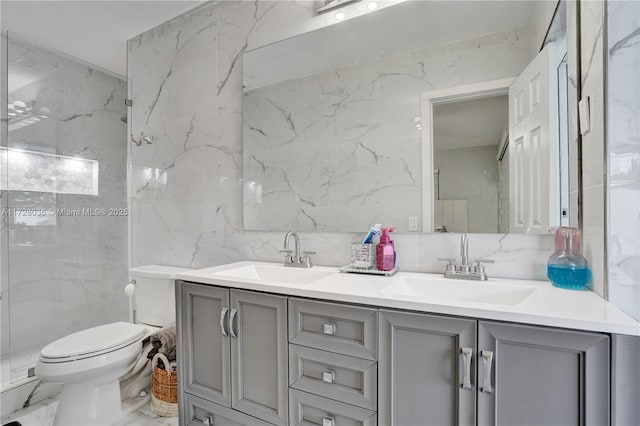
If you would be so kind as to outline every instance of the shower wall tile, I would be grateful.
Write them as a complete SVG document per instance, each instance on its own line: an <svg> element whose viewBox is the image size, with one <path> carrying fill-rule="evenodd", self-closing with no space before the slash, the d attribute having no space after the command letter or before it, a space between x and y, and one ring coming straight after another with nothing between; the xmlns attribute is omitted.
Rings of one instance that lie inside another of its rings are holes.
<svg viewBox="0 0 640 426"><path fill-rule="evenodd" d="M313 14L314 2L259 2L225 2L205 5L131 40L128 44L130 89L133 106L130 113L133 134L137 136L142 132L153 137L153 144L132 148L132 261L134 265L157 263L194 268L200 268L241 260L280 261L284 232L243 231L242 150L242 53L250 49L326 25L328 17ZM470 239L471 255L495 258L496 263L487 267L490 276L544 279L546 261L553 248L552 239L547 236L473 234ZM399 234L395 237L400 269L411 271L440 272L444 269L436 257L457 255L459 248L459 235L438 235ZM347 262L347 244L361 240L362 233L325 233L303 232L301 236L303 249L318 251L313 263L339 267ZM368 224L362 224L364 233Z"/></svg>
<svg viewBox="0 0 640 426"><path fill-rule="evenodd" d="M43 116L40 121L9 121L9 149L43 153L40 157L56 159L48 165L32 161L35 154L23 155L23 159L31 164L26 170L29 176L17 186L9 179L6 193L10 219L7 228L9 259L8 267L11 349L12 356L38 351L52 340L85 328L127 318L127 302L122 290L127 281L127 225L126 210L127 206L126 177L127 150L125 124L120 120L126 113L124 105L126 86L124 81L86 65L60 56L10 36L9 43L9 103L22 101ZM38 182L64 175L82 164L92 164L99 182L87 191L82 181L73 188L93 195L56 193L58 188L38 187ZM36 77L27 82L16 77L25 75L21 67L33 63ZM47 210L45 215L16 213L16 209ZM28 183L35 185L32 190L26 191Z"/></svg>
<svg viewBox="0 0 640 426"><path fill-rule="evenodd" d="M607 6L608 28L607 37L608 42L607 107L608 177L608 274L610 300L628 314L640 321L640 238L640 156L640 80L637 73L640 68L640 3L636 1L608 1Z"/></svg>

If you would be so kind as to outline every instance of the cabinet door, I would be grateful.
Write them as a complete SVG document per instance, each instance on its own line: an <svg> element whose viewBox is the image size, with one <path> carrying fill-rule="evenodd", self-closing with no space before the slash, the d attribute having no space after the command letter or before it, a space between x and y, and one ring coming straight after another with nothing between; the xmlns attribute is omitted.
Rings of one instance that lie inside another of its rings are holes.
<svg viewBox="0 0 640 426"><path fill-rule="evenodd" d="M277 425L286 425L288 415L288 397L287 314L287 298L285 297L231 289L230 334L232 338L231 344L232 364L232 407L238 410Z"/></svg>
<svg viewBox="0 0 640 426"><path fill-rule="evenodd" d="M179 295L178 305L178 330L180 338L180 370L181 390L228 407L231 407L230 366L230 346L227 327L227 321L229 309L229 290L217 287L181 282L177 291Z"/></svg>
<svg viewBox="0 0 640 426"><path fill-rule="evenodd" d="M605 335L481 321L479 325L478 340L478 425L534 425L538 426L551 425L557 426L572 425L609 425L609 337Z"/></svg>
<svg viewBox="0 0 640 426"><path fill-rule="evenodd" d="M471 320L380 310L380 350L378 368L379 379L378 394L379 424L400 426L431 425L475 425L475 355L476 321Z"/></svg>

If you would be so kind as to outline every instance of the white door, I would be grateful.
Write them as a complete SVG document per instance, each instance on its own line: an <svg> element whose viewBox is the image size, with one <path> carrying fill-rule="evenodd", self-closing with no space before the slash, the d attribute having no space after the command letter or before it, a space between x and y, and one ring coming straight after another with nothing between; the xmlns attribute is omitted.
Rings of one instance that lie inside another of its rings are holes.
<svg viewBox="0 0 640 426"><path fill-rule="evenodd" d="M510 233L546 234L550 226L559 225L558 182L557 129L557 79L553 65L554 45L548 44L516 79L509 88L509 179L510 217Z"/></svg>

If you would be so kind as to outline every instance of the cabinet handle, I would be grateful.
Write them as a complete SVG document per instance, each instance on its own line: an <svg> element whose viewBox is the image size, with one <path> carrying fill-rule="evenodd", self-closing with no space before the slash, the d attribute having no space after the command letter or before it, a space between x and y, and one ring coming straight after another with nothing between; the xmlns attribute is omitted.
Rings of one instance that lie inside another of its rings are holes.
<svg viewBox="0 0 640 426"><path fill-rule="evenodd" d="M472 389L470 374L471 364L473 349L468 347L462 347L461 352L463 360L463 380L461 388L466 389Z"/></svg>
<svg viewBox="0 0 640 426"><path fill-rule="evenodd" d="M238 337L236 332L234 329L234 321L238 311L236 308L232 308L231 311L229 321L229 331L231 335L231 337L236 338Z"/></svg>
<svg viewBox="0 0 640 426"><path fill-rule="evenodd" d="M491 384L491 372L493 355L493 351L481 351L482 360L483 362L484 376L483 385L480 390L481 392L489 394L494 393Z"/></svg>
<svg viewBox="0 0 640 426"><path fill-rule="evenodd" d="M335 379L335 374L333 371L327 370L322 373L322 380L327 383L333 384Z"/></svg>
<svg viewBox="0 0 640 426"><path fill-rule="evenodd" d="M229 308L225 307L221 310L220 319L220 326L222 335L226 337L228 336L228 334L225 328L224 321Z"/></svg>
<svg viewBox="0 0 640 426"><path fill-rule="evenodd" d="M323 417L322 422L322 426L334 426L335 422L335 421L333 418L329 417Z"/></svg>
<svg viewBox="0 0 640 426"><path fill-rule="evenodd" d="M324 323L323 326L323 334L328 335L334 335L336 331L336 325L333 323Z"/></svg>
<svg viewBox="0 0 640 426"><path fill-rule="evenodd" d="M213 416L209 415L211 416L207 416L203 417L202 422L203 426L213 426Z"/></svg>

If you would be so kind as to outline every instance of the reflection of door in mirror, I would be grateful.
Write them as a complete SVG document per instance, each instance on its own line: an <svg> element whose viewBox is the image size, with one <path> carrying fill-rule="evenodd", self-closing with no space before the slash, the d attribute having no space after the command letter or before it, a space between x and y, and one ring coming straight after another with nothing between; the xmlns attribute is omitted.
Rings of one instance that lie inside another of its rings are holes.
<svg viewBox="0 0 640 426"><path fill-rule="evenodd" d="M558 85L562 60L567 54L561 43L553 43L546 46L515 80L509 89L509 168L510 232L540 234L547 233L550 227L562 225L562 216L568 218L568 198L561 195L568 193L568 161L565 161L567 151L566 84ZM561 173L562 162L566 169ZM566 198L564 206L560 200Z"/></svg>
<svg viewBox="0 0 640 426"><path fill-rule="evenodd" d="M432 200L431 205L424 204L424 224L437 232L465 232L546 234L551 226L568 225L570 212L569 199L569 160L567 100L566 46L562 40L546 46L517 78L492 81L422 93L423 123L424 200Z"/></svg>
<svg viewBox="0 0 640 426"><path fill-rule="evenodd" d="M496 160L499 142L508 124L508 99L506 95L493 96L434 105L433 112L434 121L433 134L433 163L439 174L434 191L434 229L438 231L459 232L499 232L500 216L505 214L499 208L499 166Z"/></svg>

